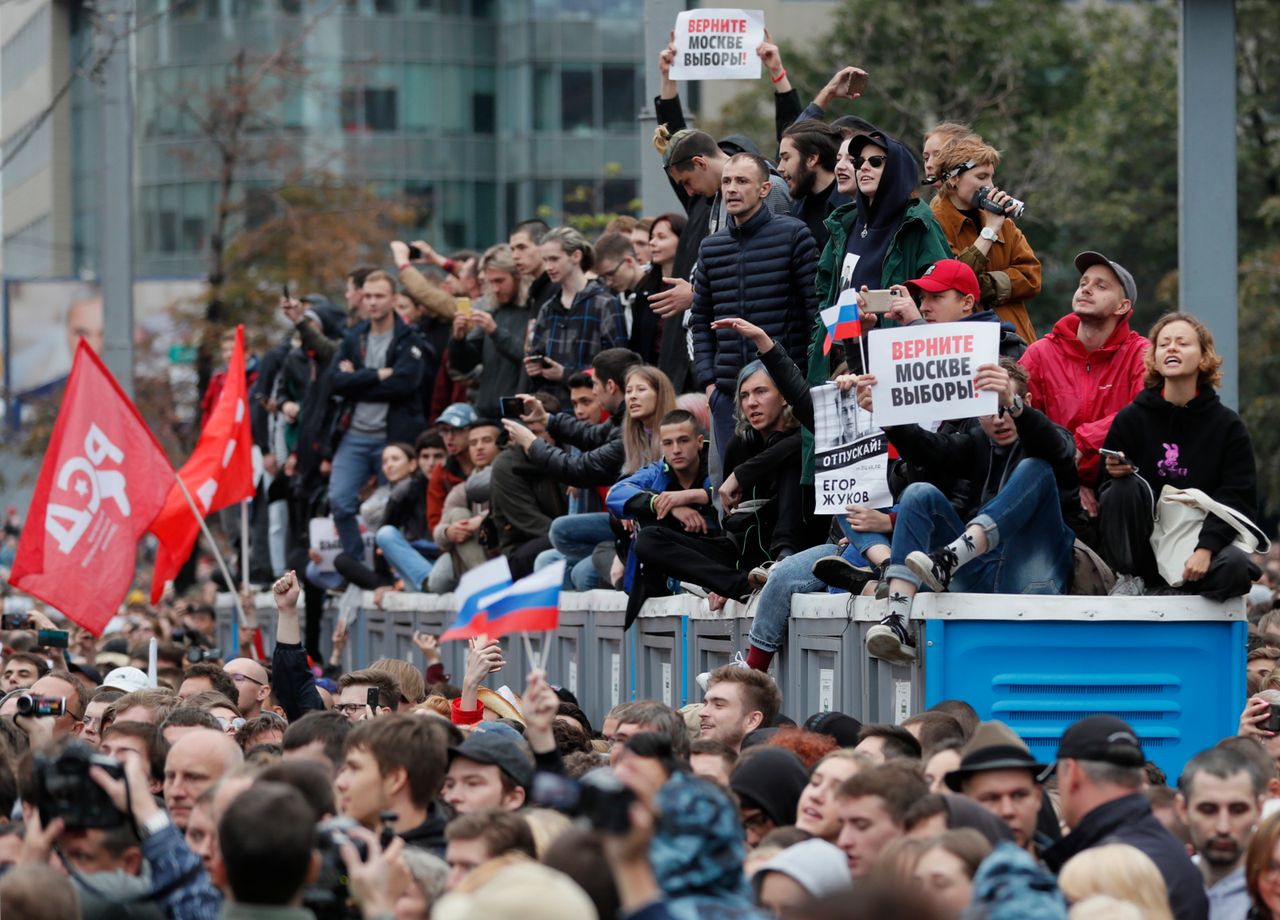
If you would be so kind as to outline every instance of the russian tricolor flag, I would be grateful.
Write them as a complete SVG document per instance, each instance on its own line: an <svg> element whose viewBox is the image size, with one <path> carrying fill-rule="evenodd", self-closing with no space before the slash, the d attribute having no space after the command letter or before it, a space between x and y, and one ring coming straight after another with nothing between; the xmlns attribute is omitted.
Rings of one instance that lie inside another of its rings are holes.
<svg viewBox="0 0 1280 920"><path fill-rule="evenodd" d="M507 560L503 557L499 557L463 574L454 593L458 606L458 613L451 628L441 636L441 641L463 638L469 638L486 633L483 628L476 629L477 621L483 627L484 613L489 597L498 594L513 584Z"/></svg>
<svg viewBox="0 0 1280 920"><path fill-rule="evenodd" d="M857 300L857 292L851 288L841 293L836 304L822 311L821 316L827 332L823 347L823 353L828 354L834 342L840 340L861 337L861 323Z"/></svg>
<svg viewBox="0 0 1280 920"><path fill-rule="evenodd" d="M560 560L511 585L505 559L496 559L473 571L477 573L499 561L507 574L507 585L500 586L491 574L489 585L460 603L458 616L454 624L441 638L447 640L466 638L482 635L494 637L521 632L551 631L558 627L559 600L566 564ZM459 593L464 587L460 581ZM495 567L494 573L501 574Z"/></svg>

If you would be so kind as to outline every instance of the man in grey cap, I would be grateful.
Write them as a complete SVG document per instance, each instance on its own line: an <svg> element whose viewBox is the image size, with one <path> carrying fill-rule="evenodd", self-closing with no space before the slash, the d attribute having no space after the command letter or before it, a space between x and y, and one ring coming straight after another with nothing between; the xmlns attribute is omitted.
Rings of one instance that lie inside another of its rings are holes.
<svg viewBox="0 0 1280 920"><path fill-rule="evenodd" d="M512 811L524 806L532 780L534 769L532 757L516 731L505 725L496 730L486 725L485 730L474 730L464 742L449 749L449 762L441 797L459 814L490 808Z"/></svg>
<svg viewBox="0 0 1280 920"><path fill-rule="evenodd" d="M1056 874L1070 858L1085 850L1113 843L1129 844L1150 857L1160 871L1167 886L1172 913L1177 920L1208 920L1209 907L1203 880L1181 844L1154 816L1144 792L1146 758L1136 733L1124 720L1103 713L1084 718L1067 729L1060 739L1056 762L1059 797L1063 821L1072 831L1044 853L1044 863Z"/></svg>
<svg viewBox="0 0 1280 920"><path fill-rule="evenodd" d="M944 782L949 789L967 796L1005 822L1010 828L1018 845L1034 855L1053 842L1036 832L1043 801L1040 778L1050 767L1036 761L1021 738L1001 721L981 722L963 749L959 766L945 775Z"/></svg>
<svg viewBox="0 0 1280 920"><path fill-rule="evenodd" d="M1146 338L1129 327L1129 318L1138 298L1133 276L1119 263L1090 250L1076 256L1075 265L1082 277L1072 298L1071 313L1060 319L1046 336L1031 344L1020 362L1029 372L1029 402L1052 420L1072 432L1076 447L1082 505L1091 518L1097 516L1096 488L1100 469L1098 453L1117 411L1130 403L1142 388L1145 375L1144 357L1148 344Z"/></svg>

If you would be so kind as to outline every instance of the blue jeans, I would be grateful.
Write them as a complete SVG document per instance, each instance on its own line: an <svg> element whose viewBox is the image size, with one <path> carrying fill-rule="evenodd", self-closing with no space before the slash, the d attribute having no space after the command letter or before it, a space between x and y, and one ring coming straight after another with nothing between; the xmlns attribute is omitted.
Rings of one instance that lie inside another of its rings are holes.
<svg viewBox="0 0 1280 920"><path fill-rule="evenodd" d="M764 651L773 652L780 650L785 639L793 594L825 591L826 585L812 575L813 564L819 559L837 553L839 548L832 544L823 544L789 556L774 564L770 571L768 580L760 592L751 627L749 639L751 645Z"/></svg>
<svg viewBox="0 0 1280 920"><path fill-rule="evenodd" d="M553 520L549 532L550 539L554 548L566 562L566 587L572 590L589 590L599 586L600 581L591 557L600 542L613 542L615 536L609 524L609 514L604 512L561 516Z"/></svg>
<svg viewBox="0 0 1280 920"><path fill-rule="evenodd" d="M426 545L424 540L410 543L396 526L384 525L376 532L375 541L388 563L404 581L406 590L413 591L422 591L434 564L419 552L418 544Z"/></svg>
<svg viewBox="0 0 1280 920"><path fill-rule="evenodd" d="M347 582L340 573L333 571L320 571L314 562L308 562L304 571L304 577L310 583L324 590L339 591L346 587Z"/></svg>
<svg viewBox="0 0 1280 920"><path fill-rule="evenodd" d="M1061 594L1068 588L1072 574L1074 534L1063 522L1056 483L1049 463L1038 459L1023 459L995 497L989 501L971 521L985 530L989 549L956 571L949 589L959 592L1020 594ZM906 557L913 551L931 551L955 540L967 527L943 493L930 483L913 483L902 494L892 542L892 556L885 576L904 579L919 587L921 580L905 564Z"/></svg>
<svg viewBox="0 0 1280 920"><path fill-rule="evenodd" d="M381 482L381 454L387 442L385 437L376 437L349 431L342 438L333 459L329 485L329 501L337 532L344 552L356 559L364 559L364 550L357 518L360 503L359 492L370 476L376 474Z"/></svg>
<svg viewBox="0 0 1280 920"><path fill-rule="evenodd" d="M843 553L843 557L851 561L866 561L865 551L876 545L891 547L890 539L892 535L876 532L860 532L853 529L845 515L836 515L836 522L841 531L849 540L849 545Z"/></svg>
<svg viewBox="0 0 1280 920"><path fill-rule="evenodd" d="M721 392L717 387L709 398L713 429L712 440L716 453L716 466L721 472L721 483L723 480L723 461L726 449L734 434L736 401L735 397Z"/></svg>

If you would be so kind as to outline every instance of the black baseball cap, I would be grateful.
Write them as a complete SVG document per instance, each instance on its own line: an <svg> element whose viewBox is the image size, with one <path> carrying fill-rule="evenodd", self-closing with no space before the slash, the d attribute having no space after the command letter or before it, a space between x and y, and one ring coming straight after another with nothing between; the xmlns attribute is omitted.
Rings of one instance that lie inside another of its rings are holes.
<svg viewBox="0 0 1280 920"><path fill-rule="evenodd" d="M1139 738L1129 724L1120 718L1107 714L1097 714L1078 721L1067 729L1061 737L1057 753L1057 760L1074 759L1106 762L1121 767L1141 767L1147 762Z"/></svg>
<svg viewBox="0 0 1280 920"><path fill-rule="evenodd" d="M450 762L457 756L477 763L496 766L518 785L527 790L531 788L534 770L532 760L521 743L492 732L473 733L460 744L449 748Z"/></svg>
<svg viewBox="0 0 1280 920"><path fill-rule="evenodd" d="M1136 284L1131 273L1119 263L1114 261L1097 251L1086 251L1077 255L1074 261L1076 269L1082 274L1090 267L1096 265L1107 265L1116 275L1121 284L1126 299L1130 300L1130 311L1136 306L1137 296Z"/></svg>

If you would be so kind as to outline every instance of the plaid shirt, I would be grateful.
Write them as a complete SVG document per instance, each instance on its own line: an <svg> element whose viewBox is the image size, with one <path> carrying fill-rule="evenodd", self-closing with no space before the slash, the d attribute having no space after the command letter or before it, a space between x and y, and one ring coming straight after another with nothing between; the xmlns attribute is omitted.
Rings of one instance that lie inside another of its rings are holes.
<svg viewBox="0 0 1280 920"><path fill-rule="evenodd" d="M182 835L173 824L169 824L143 839L141 843L142 853L151 869L152 891L163 891L190 873L194 873L189 879L166 893L158 902L170 920L216 920L221 904L221 895L213 886L198 857L187 846Z"/></svg>
<svg viewBox="0 0 1280 920"><path fill-rule="evenodd" d="M628 342L624 315L619 301L597 280L593 279L576 295L570 308L565 310L558 293L540 307L531 335L528 354L542 354L565 367L565 379L588 368L596 354L608 348L627 346ZM550 381L545 381L536 389L552 389ZM557 388L568 392L562 380Z"/></svg>

